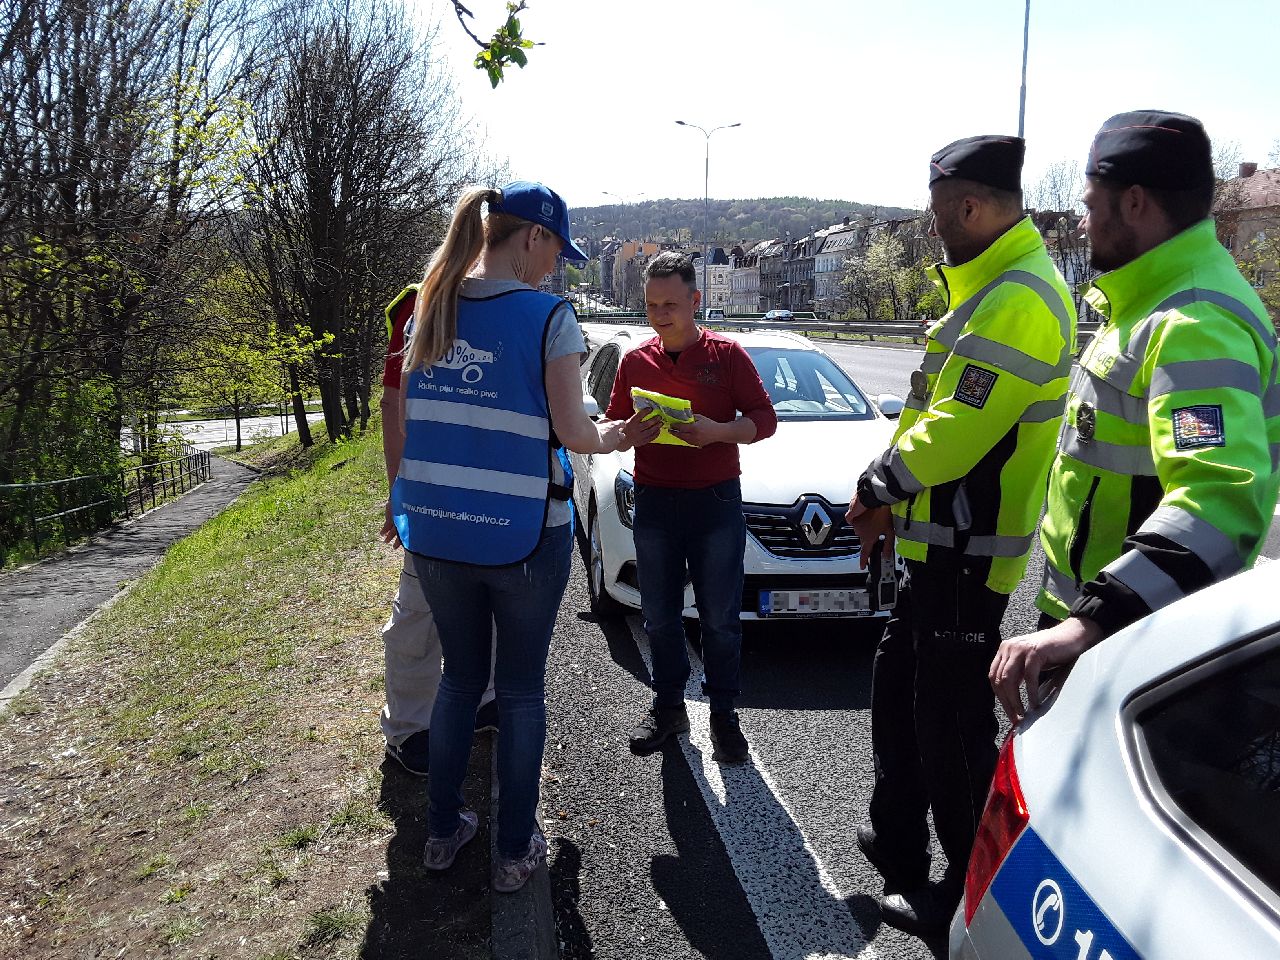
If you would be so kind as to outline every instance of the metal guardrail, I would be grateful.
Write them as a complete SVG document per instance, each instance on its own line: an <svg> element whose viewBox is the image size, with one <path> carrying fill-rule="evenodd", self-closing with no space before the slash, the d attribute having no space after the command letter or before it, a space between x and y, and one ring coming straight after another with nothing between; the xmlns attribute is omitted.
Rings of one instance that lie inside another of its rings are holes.
<svg viewBox="0 0 1280 960"><path fill-rule="evenodd" d="M0 525L0 564L6 550L25 539L31 541L38 556L47 544L52 546L59 538L56 530L48 537L42 536L42 527L60 527L61 539L66 547L80 537L104 527L119 517L130 518L153 509L168 496L179 496L211 476L211 455L184 443L182 456L150 464L123 468L112 473L84 475L56 480L16 484L0 484L0 498L10 522Z"/></svg>
<svg viewBox="0 0 1280 960"><path fill-rule="evenodd" d="M865 338L870 341L880 340L909 341L922 345L926 339L927 325L915 323L863 322L840 322L799 319L788 321L766 321L748 318L736 319L732 316L721 319L698 322L711 328L741 331L760 330L775 330L793 332L819 331ZM580 314L580 319L584 321L630 325L645 321L645 315L641 313ZM1098 327L1097 322L1081 322L1077 329L1077 350L1086 344Z"/></svg>

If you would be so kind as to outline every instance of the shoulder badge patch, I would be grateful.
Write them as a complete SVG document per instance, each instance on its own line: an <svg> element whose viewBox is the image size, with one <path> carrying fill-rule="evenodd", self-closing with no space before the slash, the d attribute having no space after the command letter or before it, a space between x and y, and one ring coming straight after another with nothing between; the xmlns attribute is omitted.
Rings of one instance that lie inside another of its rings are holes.
<svg viewBox="0 0 1280 960"><path fill-rule="evenodd" d="M962 373L954 394L955 399L979 409L983 407L997 379L998 375L994 372L973 364L968 364Z"/></svg>
<svg viewBox="0 0 1280 960"><path fill-rule="evenodd" d="M1183 450L1205 447L1220 447L1225 445L1225 431L1221 405L1197 405L1174 409L1172 414L1175 448Z"/></svg>

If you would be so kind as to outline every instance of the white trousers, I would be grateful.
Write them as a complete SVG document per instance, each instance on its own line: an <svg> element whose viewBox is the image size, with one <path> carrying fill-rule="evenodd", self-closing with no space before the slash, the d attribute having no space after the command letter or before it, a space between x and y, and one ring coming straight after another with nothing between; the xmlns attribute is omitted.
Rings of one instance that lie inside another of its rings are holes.
<svg viewBox="0 0 1280 960"><path fill-rule="evenodd" d="M392 604L390 618L382 629L385 658L384 684L386 701L381 714L381 727L388 745L398 746L411 735L428 729L442 673L442 654L438 630L407 551L403 551L404 559L397 592ZM481 706L494 699L492 665L489 685L482 698ZM491 666L497 658L491 656Z"/></svg>

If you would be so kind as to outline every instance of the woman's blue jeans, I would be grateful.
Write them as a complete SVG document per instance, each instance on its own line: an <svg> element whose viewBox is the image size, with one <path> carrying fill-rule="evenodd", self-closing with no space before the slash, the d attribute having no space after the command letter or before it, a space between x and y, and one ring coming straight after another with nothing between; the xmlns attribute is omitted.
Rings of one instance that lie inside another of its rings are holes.
<svg viewBox="0 0 1280 960"><path fill-rule="evenodd" d="M705 678L703 686L712 711L730 711L740 690L741 632L740 615L744 576L745 525L742 507L740 481L736 478L700 489L671 488L637 484L634 535L642 610L651 647L656 708L682 705L690 668L682 617L687 570L692 584L700 622Z"/></svg>
<svg viewBox="0 0 1280 960"><path fill-rule="evenodd" d="M472 741L475 713L489 680L492 635L495 628L497 655L494 683L500 718L497 749L497 773L501 785L496 845L500 855L510 859L524 857L534 830L546 731L544 692L546 661L556 618L569 575L573 524L546 528L534 553L525 563L491 569L413 555L415 568L439 630L444 660L443 676L431 718L428 829L432 837L448 837L456 831Z"/></svg>

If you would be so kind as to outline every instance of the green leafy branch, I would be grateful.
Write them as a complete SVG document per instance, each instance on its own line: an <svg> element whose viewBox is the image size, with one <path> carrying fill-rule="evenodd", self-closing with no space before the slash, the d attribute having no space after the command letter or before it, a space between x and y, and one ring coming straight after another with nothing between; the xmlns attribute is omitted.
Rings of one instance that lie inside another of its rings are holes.
<svg viewBox="0 0 1280 960"><path fill-rule="evenodd" d="M474 19L474 15L458 0L452 0L456 15L463 29L481 49L474 61L475 68L486 71L492 87L496 88L503 79L504 69L512 63L522 69L527 62L526 50L541 44L523 37L521 24L518 16L527 6L525 2L507 2L507 20L486 43L469 26L466 18Z"/></svg>

